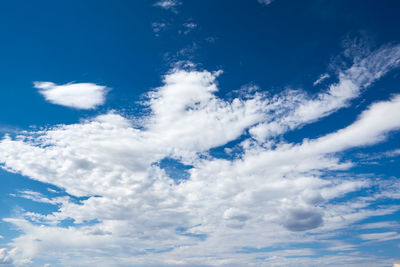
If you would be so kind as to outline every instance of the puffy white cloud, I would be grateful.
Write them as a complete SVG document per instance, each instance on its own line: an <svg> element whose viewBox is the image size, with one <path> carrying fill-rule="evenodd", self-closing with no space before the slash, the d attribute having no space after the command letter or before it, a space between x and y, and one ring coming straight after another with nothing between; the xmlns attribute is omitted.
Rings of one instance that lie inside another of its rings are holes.
<svg viewBox="0 0 400 267"><path fill-rule="evenodd" d="M92 109L100 105L104 104L106 94L108 90L107 86L103 86L91 83L70 83L62 85L58 85L54 83L50 82L34 82L34 87L39 89L39 93L43 95L47 101L51 103L68 107L79 109Z"/></svg>
<svg viewBox="0 0 400 267"><path fill-rule="evenodd" d="M58 211L46 214L25 211L18 217L3 219L19 229L22 233L9 244L10 250L1 250L1 257L17 266L37 260L59 260L58 265L89 266L158 266L169 265L200 266L215 265L245 266L272 265L297 266L302 265L332 265L366 262L368 259L349 254L292 260L295 255L315 255L312 249L281 249L285 245L297 243L330 242L331 250L351 253L354 246L345 242L333 243L336 232L369 217L395 213L400 208L392 204L370 207L382 199L400 199L398 180L377 181L366 176L340 175L336 170L348 170L354 163L341 161L340 153L348 149L370 145L384 141L388 134L399 129L400 96L394 96L388 100L372 104L349 126L318 138L297 143L278 142L262 131L271 131L272 123L281 132L315 120L336 110L391 68L397 66L397 47L386 47L375 52L355 63L350 69L339 74L339 83L330 86L328 91L310 98L298 92L291 92L273 97L252 91L243 98L228 100L217 97L218 86L216 79L222 72L215 72L174 69L163 78L163 85L149 93L145 103L150 113L142 118L129 119L113 111L75 124L58 126L35 132L22 133L15 138L7 136L0 142L0 160L4 169L62 188L74 197L86 197L79 200L71 196L49 198L36 192L26 190L14 195L38 202L57 205ZM167 157L192 166L187 177L178 183L161 167L160 162ZM296 114L304 105L318 102L319 111L311 115ZM233 154L215 158L209 150L223 146ZM373 188L374 192L365 197L342 198L350 193ZM397 237L394 233L383 236L360 234L360 238L366 241ZM263 247L273 247L276 251L262 251ZM247 135L248 130L252 136L258 136L257 141ZM252 253L236 253L247 249ZM67 220L74 222L64 226ZM363 71L355 71L363 66Z"/></svg>

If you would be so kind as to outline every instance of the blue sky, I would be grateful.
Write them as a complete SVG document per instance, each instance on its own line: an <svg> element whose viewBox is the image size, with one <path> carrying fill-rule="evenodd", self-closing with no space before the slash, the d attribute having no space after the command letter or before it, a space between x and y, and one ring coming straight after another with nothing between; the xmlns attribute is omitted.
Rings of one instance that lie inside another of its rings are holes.
<svg viewBox="0 0 400 267"><path fill-rule="evenodd" d="M396 1L373 1L205 0L97 1L5 1L0 3L0 165L0 266L394 266L400 266L400 167L400 32L400 3Z"/></svg>

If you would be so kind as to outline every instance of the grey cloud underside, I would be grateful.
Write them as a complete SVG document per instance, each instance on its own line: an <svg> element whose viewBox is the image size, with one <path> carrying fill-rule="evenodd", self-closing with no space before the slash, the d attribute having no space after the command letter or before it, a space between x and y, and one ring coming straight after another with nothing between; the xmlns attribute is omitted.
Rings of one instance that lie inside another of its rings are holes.
<svg viewBox="0 0 400 267"><path fill-rule="evenodd" d="M302 240L306 242L321 240L327 232L337 231L365 218L394 213L399 207L388 205L372 209L370 205L384 198L399 199L400 184L394 179L382 186L376 181L368 178L335 176L326 178L326 173L350 168L354 162L342 162L338 153L351 148L369 145L384 141L388 134L400 128L400 96L394 96L386 101L373 104L351 125L325 136L295 144L277 142L274 137L320 119L345 106L376 80L399 64L400 46L392 46L378 49L339 73L339 82L313 97L301 92L290 91L271 97L259 92L250 92L245 99L238 98L228 101L216 97L217 87L216 80L220 72L173 70L164 77L163 85L148 94L147 104L152 114L134 121L115 113L108 113L78 124L62 125L38 132L23 134L14 139L7 136L0 142L0 160L6 170L19 173L30 178L57 186L74 196L88 198L79 202L67 196L50 198L31 191L22 191L16 196L59 206L57 211L46 215L27 211L19 217L4 219L21 230L22 234L13 240L9 249L0 250L1 258L21 266L30 264L36 259L58 259L61 265L86 266L126 266L201 265L258 266L253 255L235 253L242 247L262 248ZM228 159L211 157L208 150L238 139L248 131L251 136L237 145L239 153ZM159 164L168 157L190 167L186 178L177 183ZM356 197L348 200L336 201L351 192L367 189L373 186L381 188L367 198ZM313 251L293 251L284 250L274 253L284 264L297 266L286 257L300 252L311 256ZM258 252L257 257L265 257L265 264L276 264L268 252ZM59 224L67 218L75 222L69 227L63 227ZM336 258L336 262L348 263L349 258ZM391 233L383 238L395 238ZM363 238L379 238L371 235ZM341 247L350 249L347 243Z"/></svg>

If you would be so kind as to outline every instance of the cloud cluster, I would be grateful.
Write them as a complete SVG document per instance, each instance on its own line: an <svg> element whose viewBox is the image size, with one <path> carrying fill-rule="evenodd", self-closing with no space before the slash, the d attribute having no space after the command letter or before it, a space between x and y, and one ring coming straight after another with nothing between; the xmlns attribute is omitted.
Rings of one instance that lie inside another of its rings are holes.
<svg viewBox="0 0 400 267"><path fill-rule="evenodd" d="M367 176L350 177L342 174L355 163L341 160L340 154L351 148L373 145L384 140L392 132L400 129L400 95L395 96L369 106L351 125L315 139L294 143L279 141L274 137L328 115L345 106L376 80L399 64L400 46L383 47L355 62L350 68L339 73L337 82L315 96L309 96L302 92L288 91L272 97L260 92L249 92L245 97L228 100L217 97L218 88L217 79L221 72L174 69L164 77L162 86L150 92L145 104L150 114L140 118L129 119L115 112L104 114L77 124L61 125L44 130L22 134L14 138L7 136L0 142L0 160L4 169L21 174L35 180L62 188L69 194L50 197L31 191L22 191L15 195L35 201L55 205L59 210L46 214L26 212L19 217L3 219L19 229L22 233L9 244L9 248L0 250L0 260L23 266L39 259L44 262L58 260L57 265L90 266L280 266L338 265L367 262L368 258L352 254L355 246L337 239L335 234L353 224L369 217L395 213L400 208L392 204L373 206L384 199L400 199L400 183L395 179L379 181ZM160 163L167 158L188 166L181 177L170 177ZM317 242L340 254L315 257L316 252L307 246L294 248L288 244ZM361 241L396 239L399 235L394 230L383 233L358 235ZM374 193L346 198L349 193L363 192L372 188ZM212 148L220 151L220 156L213 155Z"/></svg>

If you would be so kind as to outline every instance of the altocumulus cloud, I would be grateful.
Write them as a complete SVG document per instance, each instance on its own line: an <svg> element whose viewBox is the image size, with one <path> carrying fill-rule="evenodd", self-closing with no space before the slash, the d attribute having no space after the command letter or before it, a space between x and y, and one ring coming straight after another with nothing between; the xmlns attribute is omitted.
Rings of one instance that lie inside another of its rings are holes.
<svg viewBox="0 0 400 267"><path fill-rule="evenodd" d="M43 95L45 99L51 103L73 108L80 109L92 109L100 105L104 104L106 94L109 89L105 86L98 85L93 83L71 83L60 85L58 85L52 82L34 82L34 87L38 89L39 93Z"/></svg>
<svg viewBox="0 0 400 267"><path fill-rule="evenodd" d="M222 73L174 68L164 76L162 86L148 93L144 104L152 111L143 118L129 119L113 111L72 125L61 125L38 132L22 133L17 138L5 137L0 141L0 160L4 169L62 188L71 195L50 198L37 192L24 190L15 196L56 206L58 211L47 214L26 211L20 216L3 219L22 232L6 248L0 249L0 261L18 266L31 266L37 261L57 260L60 266L277 266L332 266L371 263L371 260L353 252L358 247L338 237L351 225L373 216L392 214L399 209L394 204L375 205L383 199L400 199L400 184L395 178L382 181L366 177L331 175L337 171L346 171L356 163L342 160L341 155L348 149L376 144L385 140L390 133L400 129L400 96L396 95L371 105L350 125L314 139L293 143L282 142L275 137L320 119L348 105L376 80L400 64L400 46L386 46L358 59L348 69L338 70L338 80L316 95L310 96L300 91L287 91L271 97L260 92L249 91L245 98L223 99L216 96L218 89L217 78ZM171 159L191 167L185 177L178 182L159 165L165 159ZM332 252L316 258L312 248L289 249L289 245L300 241L305 243L312 242L329 248ZM395 230L386 233L359 234L360 242L397 239L399 235ZM212 156L210 149L223 146L227 154L223 157ZM367 198L356 194L346 199L344 195L374 188ZM40 85L45 88L58 87L51 83ZM62 223L68 220L74 222L67 226ZM273 251L261 249L266 247L277 248ZM71 196L85 197L78 201Z"/></svg>

